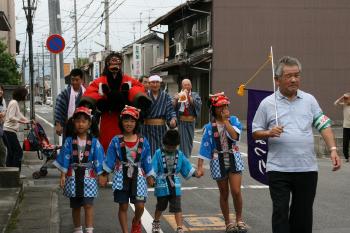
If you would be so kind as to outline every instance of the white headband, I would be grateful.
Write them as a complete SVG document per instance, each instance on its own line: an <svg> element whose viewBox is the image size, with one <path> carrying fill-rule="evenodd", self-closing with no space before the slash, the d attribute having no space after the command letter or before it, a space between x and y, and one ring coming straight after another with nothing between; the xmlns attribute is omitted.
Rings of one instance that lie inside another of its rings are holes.
<svg viewBox="0 0 350 233"><path fill-rule="evenodd" d="M153 75L149 77L149 82L156 81L162 82L162 78L158 75Z"/></svg>

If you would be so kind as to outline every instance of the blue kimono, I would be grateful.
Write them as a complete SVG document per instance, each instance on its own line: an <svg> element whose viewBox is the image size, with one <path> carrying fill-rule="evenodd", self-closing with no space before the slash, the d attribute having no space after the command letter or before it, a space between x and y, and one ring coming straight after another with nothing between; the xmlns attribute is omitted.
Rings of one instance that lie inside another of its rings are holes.
<svg viewBox="0 0 350 233"><path fill-rule="evenodd" d="M91 148L90 152L88 156L88 162L80 165L86 167L85 172L83 184L83 197L97 197L98 187L96 176L96 174L99 175L103 172L102 166L104 158L104 151L102 146L97 138L92 138ZM75 167L76 169L77 164L73 162L73 156L72 137L68 137L60 151L60 152L56 159L53 163L60 171L66 174L66 179L64 187L64 195L68 197L77 197L76 192Z"/></svg>
<svg viewBox="0 0 350 233"><path fill-rule="evenodd" d="M150 148L149 144L146 138L142 138L142 142L141 141L141 137L137 145L142 144L142 150L139 152L141 156L139 162L135 163L134 159L127 157L128 161L126 162L124 161L122 152L123 148L121 136L115 136L110 143L107 151L107 155L105 159L103 164L103 168L106 172L110 173L114 171L112 189L115 190L122 190L126 191L129 187L125 187L125 180L129 177L125 177L124 174L132 173L130 177L134 183L136 178L136 188L134 196L141 197L147 197L147 186L146 177L154 174L152 167L151 159ZM125 168L128 172L123 172ZM135 176L132 176L135 171Z"/></svg>
<svg viewBox="0 0 350 233"><path fill-rule="evenodd" d="M148 96L152 99L152 103L146 116L145 115L145 119L164 119L169 124L172 118L176 118L176 114L172 102L171 97L167 93L163 91L160 92L156 100L151 92L152 91L148 91ZM167 130L166 125L151 125L143 124L143 133L145 137L149 140L151 148L151 155L153 155L157 149L161 147L162 138L165 134Z"/></svg>
<svg viewBox="0 0 350 233"><path fill-rule="evenodd" d="M223 164L219 155L223 151L218 151L214 135L212 123L209 123L204 126L204 132L201 143L200 148L199 155L198 157L205 160L210 160L210 165L211 175L214 180L219 180L226 177L228 171L224 171ZM235 172L240 172L244 170L244 166L238 146L236 144L237 141L231 138L228 132L226 130L226 134L228 142L231 146L228 151L230 158L230 171ZM232 126L240 138L242 126L239 120L236 116L230 116L230 122Z"/></svg>
<svg viewBox="0 0 350 233"><path fill-rule="evenodd" d="M171 192L169 188L169 183L167 180L167 176L173 176L174 191L176 196L181 196L181 180L178 175L179 173L186 179L191 178L195 171L190 162L183 153L179 150L177 150L177 160L174 165L175 173L171 172L167 174L164 173L166 164L164 162L164 155L161 149L158 149L155 153L153 157L152 162L153 168L156 175L155 177L156 179L155 189L154 196L159 197L171 195Z"/></svg>

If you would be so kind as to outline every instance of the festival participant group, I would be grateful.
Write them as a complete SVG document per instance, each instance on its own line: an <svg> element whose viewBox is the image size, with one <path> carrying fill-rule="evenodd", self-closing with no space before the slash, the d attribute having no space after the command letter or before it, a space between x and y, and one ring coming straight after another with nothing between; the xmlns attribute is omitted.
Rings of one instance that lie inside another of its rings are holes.
<svg viewBox="0 0 350 233"><path fill-rule="evenodd" d="M237 143L241 138L242 125L237 117L229 112L230 99L222 92L209 96L208 104L210 108L211 120L205 125L196 168L189 161L193 145L195 121L200 114L202 103L198 93L192 91L191 80L182 79L182 90L173 97L161 89L161 76L142 77L139 81L122 73L122 55L112 52L105 60L105 66L102 76L90 83L85 89L82 84L83 72L75 68L71 73L71 83L57 98L55 109L55 128L57 134L63 136L63 143L54 165L61 171L60 184L64 191L64 195L70 199L74 229L73 233L94 232L93 209L94 198L98 196L98 186L105 187L110 176L112 184L112 194L115 202L119 204L118 217L122 232L142 233L141 218L149 195L148 188L153 187L157 201L153 218L152 233L160 233L162 213L169 207L169 212L173 213L177 227L176 232L183 233L182 210L181 199L186 198L181 191L182 179L199 178L204 175L204 161L209 161L211 177L216 181L219 192L219 203L225 223L225 233L244 233L248 230L242 214L243 204L241 190L242 174L244 166ZM252 135L258 139L273 139L271 162L275 165L266 167L272 172L268 175L272 182L279 179L281 184L295 181L294 172L303 174L299 181L311 179L313 187L307 188L308 208L311 213L308 220L299 221L294 215L303 208L299 203L292 203L291 216L288 217L289 208L285 198L277 197L282 187L275 185L270 190L273 206L272 224L274 233L303 233L312 232L312 206L317 182L317 167L312 150L305 158L299 158L290 166L278 157L285 136L290 139L289 132L298 133L299 123L304 127L302 137L309 138L305 133L313 125L320 131L331 151L331 157L334 171L340 168L340 161L330 127L330 120L322 112L315 99L309 94L298 90L301 67L295 58L288 57L280 60L280 76L275 78L279 86L279 105L302 101L307 101L311 109L311 123L304 123L310 119L302 119L294 124L282 115L277 125L271 118L269 103L262 104L257 111L258 119L254 119ZM231 193L233 199L235 214L235 219L230 218L229 197ZM134 217L128 221L128 210L129 202L135 205ZM288 157L293 149L287 146L288 150L284 155ZM84 222L81 222L81 215L84 210ZM287 231L283 228L283 224L287 225ZM305 106L306 114L310 110Z"/></svg>

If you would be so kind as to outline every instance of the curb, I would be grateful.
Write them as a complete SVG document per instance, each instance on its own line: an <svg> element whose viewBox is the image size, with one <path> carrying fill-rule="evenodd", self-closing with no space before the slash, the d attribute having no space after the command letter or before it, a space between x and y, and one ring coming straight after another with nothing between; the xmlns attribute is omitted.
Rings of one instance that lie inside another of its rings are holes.
<svg viewBox="0 0 350 233"><path fill-rule="evenodd" d="M50 215L49 232L47 233L59 233L60 231L60 221L58 205L58 196L57 189L53 189L51 193L51 206Z"/></svg>
<svg viewBox="0 0 350 233"><path fill-rule="evenodd" d="M20 204L22 199L23 199L23 195L24 191L23 182L21 182L18 193L17 197L16 202L8 216L7 222L2 230L2 232L0 233L4 233L8 232L9 228L9 224L12 220Z"/></svg>

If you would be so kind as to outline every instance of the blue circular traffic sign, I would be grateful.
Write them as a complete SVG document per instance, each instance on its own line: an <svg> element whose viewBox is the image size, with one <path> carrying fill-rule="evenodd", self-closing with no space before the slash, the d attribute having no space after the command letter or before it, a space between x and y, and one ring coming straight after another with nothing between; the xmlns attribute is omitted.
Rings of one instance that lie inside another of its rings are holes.
<svg viewBox="0 0 350 233"><path fill-rule="evenodd" d="M52 53L56 53L55 54L59 53L63 51L65 47L65 41L63 37L61 35L57 34L52 34L54 35L49 36L46 41L46 46L48 50Z"/></svg>

